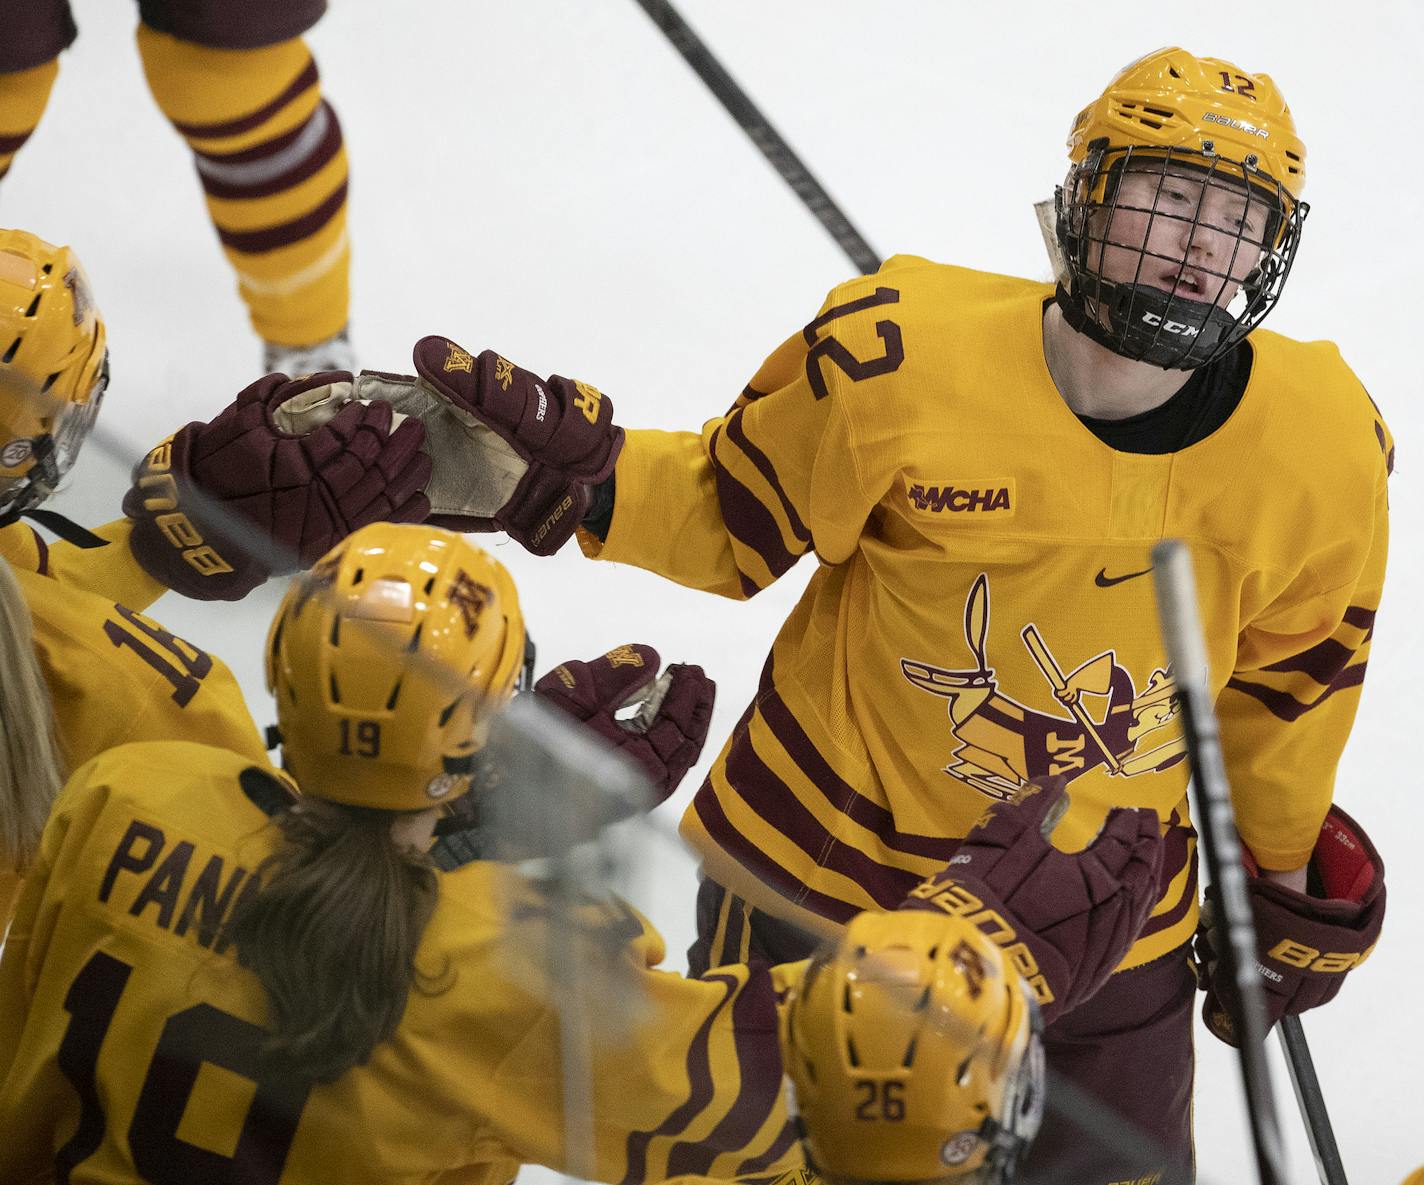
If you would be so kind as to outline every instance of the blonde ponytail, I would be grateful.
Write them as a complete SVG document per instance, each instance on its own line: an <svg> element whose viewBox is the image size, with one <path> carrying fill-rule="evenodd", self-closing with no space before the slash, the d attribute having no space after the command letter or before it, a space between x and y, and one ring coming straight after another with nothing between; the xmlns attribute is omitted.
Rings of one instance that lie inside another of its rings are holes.
<svg viewBox="0 0 1424 1185"><path fill-rule="evenodd" d="M65 778L55 736L52 702L34 648L31 616L21 588L8 562L0 558L0 871L11 870L23 873L34 858L52 804Z"/></svg>

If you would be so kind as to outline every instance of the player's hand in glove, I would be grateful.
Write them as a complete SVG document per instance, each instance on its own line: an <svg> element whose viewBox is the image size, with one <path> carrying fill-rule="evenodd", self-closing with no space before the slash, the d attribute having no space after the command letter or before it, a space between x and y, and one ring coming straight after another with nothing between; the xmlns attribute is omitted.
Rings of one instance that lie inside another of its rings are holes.
<svg viewBox="0 0 1424 1185"><path fill-rule="evenodd" d="M700 755L710 723L716 687L699 666L672 664L659 676L660 658L656 649L645 644L627 644L591 661L567 661L537 680L533 691L546 703L559 707L637 764L651 781L659 804L672 794ZM636 706L636 711L620 719L620 711Z"/></svg>
<svg viewBox="0 0 1424 1185"><path fill-rule="evenodd" d="M1264 993L1268 1029L1284 1015L1295 1015L1330 1001L1339 990L1346 974L1365 960L1380 935L1386 901L1383 863L1364 830L1338 807L1329 808L1308 871L1311 891L1306 894L1260 877L1248 855L1248 894L1255 922L1258 968ZM1220 968L1217 952L1219 937L1209 896L1195 945L1207 992L1202 1016L1209 1030L1228 1044L1237 1045L1233 1017L1239 1014L1239 993Z"/></svg>
<svg viewBox="0 0 1424 1185"><path fill-rule="evenodd" d="M246 388L229 407L208 423L192 422L150 451L137 466L122 509L135 523L131 536L131 552L150 575L184 595L201 600L239 600L270 576L308 566L353 530L375 521L420 522L430 510L422 490L430 478L431 460L421 452L425 429L418 420L407 420L392 431L393 410L388 404L347 402L324 423L298 435L279 427L286 409L352 382L349 372L326 372L293 380L271 373Z"/></svg>
<svg viewBox="0 0 1424 1185"><path fill-rule="evenodd" d="M1042 778L1029 783L1018 802L996 805L965 838L946 870L915 888L899 908L939 910L966 917L1000 945L1038 997L1046 1024L1089 998L1104 984L1138 936L1157 898L1163 844L1157 816L1151 809L1112 809L1096 839L1082 851L1069 853L1054 847L1048 836L1068 805L1062 778Z"/></svg>
<svg viewBox="0 0 1424 1185"><path fill-rule="evenodd" d="M444 513L438 504L433 522L455 529L489 529L482 510L489 509L488 519L528 550L539 555L553 554L570 538L588 510L592 488L611 475L625 435L612 421L612 401L590 385L561 377L540 378L488 350L473 356L445 337L423 337L414 348L414 363L423 385L447 403L452 415L493 433L514 465L499 464L496 476L503 483L494 506L461 516ZM443 482L443 458L437 454L437 483Z"/></svg>

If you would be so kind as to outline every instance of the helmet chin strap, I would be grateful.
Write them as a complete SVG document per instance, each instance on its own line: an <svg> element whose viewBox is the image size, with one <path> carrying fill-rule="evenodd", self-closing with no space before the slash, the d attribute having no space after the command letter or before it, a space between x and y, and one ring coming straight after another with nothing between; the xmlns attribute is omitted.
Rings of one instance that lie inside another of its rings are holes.
<svg viewBox="0 0 1424 1185"><path fill-rule="evenodd" d="M1098 286L1104 298L1097 303L1108 312L1109 325L1105 326L1087 312L1087 301L1076 301L1061 281L1056 287L1055 300L1069 326L1122 357L1167 369L1192 370L1215 357L1237 329L1237 319L1213 303L1189 300L1145 285L1119 284L1099 279Z"/></svg>
<svg viewBox="0 0 1424 1185"><path fill-rule="evenodd" d="M25 517L41 524L59 538L81 549L93 549L108 546L110 542L57 512L43 509L30 509L21 512L15 517ZM4 519L0 517L0 525L4 525Z"/></svg>

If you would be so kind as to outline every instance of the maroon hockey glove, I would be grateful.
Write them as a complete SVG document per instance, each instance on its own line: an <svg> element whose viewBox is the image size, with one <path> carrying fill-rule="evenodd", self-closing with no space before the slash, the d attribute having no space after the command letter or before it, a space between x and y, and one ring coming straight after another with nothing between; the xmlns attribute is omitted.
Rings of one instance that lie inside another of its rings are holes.
<svg viewBox="0 0 1424 1185"><path fill-rule="evenodd" d="M1157 898L1162 856L1161 830L1152 810L1119 808L1110 811L1100 833L1085 850L1071 853L1056 849L1047 837L1068 804L1061 777L1031 781L1017 803L998 805L970 832L944 872L920 884L901 905L902 909L939 909L968 918L1000 946L1037 995L1046 1023L1088 999L1103 985L1134 943Z"/></svg>
<svg viewBox="0 0 1424 1185"><path fill-rule="evenodd" d="M1264 991L1267 1027L1273 1026L1283 1015L1295 1015L1330 1001L1339 990L1346 974L1369 956L1380 934L1386 902L1383 862L1366 834L1347 814L1332 805L1323 824L1308 874L1319 894L1304 894L1258 876L1248 855L1248 892L1256 928L1259 973ZM1195 942L1207 993L1202 1016L1208 1028L1226 1044L1237 1045L1233 1017L1239 1012L1239 992L1218 967L1214 911L1209 898Z"/></svg>
<svg viewBox="0 0 1424 1185"><path fill-rule="evenodd" d="M124 513L134 520L131 551L147 573L184 595L201 600L239 600L269 576L308 566L353 530L374 521L420 522L430 510L422 489L431 477L431 461L420 451L425 431L418 420L408 420L391 432L392 408L385 403L349 403L326 424L298 437L282 432L273 419L274 410L295 396L326 384L352 381L349 372L325 372L293 381L281 374L270 374L247 387L228 408L209 423L193 422L154 448L134 469L134 483L123 500Z"/></svg>
<svg viewBox="0 0 1424 1185"><path fill-rule="evenodd" d="M418 374L432 390L497 433L529 466L506 503L493 515L496 525L533 554L552 555L571 537L589 507L590 490L611 473L624 439L623 430L612 423L612 401L588 384L554 376L546 380L515 366L489 349L475 357L445 337L431 336L417 342L413 357ZM480 521L458 523L442 519L439 524L459 529L480 529Z"/></svg>
<svg viewBox="0 0 1424 1185"><path fill-rule="evenodd" d="M567 661L536 681L534 691L546 703L558 706L636 763L652 782L658 804L671 795L700 755L708 731L715 694L715 684L699 666L673 664L659 677L659 652L645 644L627 644L589 662ZM636 713L619 719L618 710L637 705Z"/></svg>

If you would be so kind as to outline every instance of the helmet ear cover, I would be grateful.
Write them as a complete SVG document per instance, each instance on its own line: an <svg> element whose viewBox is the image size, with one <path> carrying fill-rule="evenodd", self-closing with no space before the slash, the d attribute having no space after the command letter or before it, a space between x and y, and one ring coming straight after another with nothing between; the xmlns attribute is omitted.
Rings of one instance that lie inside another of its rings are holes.
<svg viewBox="0 0 1424 1185"><path fill-rule="evenodd" d="M79 402L57 402L48 410L49 430L29 438L27 450L28 469L21 478L9 483L0 474L0 526L7 525L47 501L73 466L82 445L97 419L110 379L108 349L103 355L99 373L86 399Z"/></svg>

